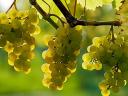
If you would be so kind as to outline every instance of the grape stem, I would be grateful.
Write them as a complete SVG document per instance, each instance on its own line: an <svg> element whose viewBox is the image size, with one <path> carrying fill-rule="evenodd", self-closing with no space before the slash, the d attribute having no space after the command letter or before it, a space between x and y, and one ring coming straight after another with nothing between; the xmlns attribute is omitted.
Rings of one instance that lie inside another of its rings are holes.
<svg viewBox="0 0 128 96"><path fill-rule="evenodd" d="M29 0L29 1L37 10L43 17L43 19L47 21L56 29L58 28L58 25L50 18L49 14L46 13L39 5L40 4L37 4L36 0Z"/></svg>
<svg viewBox="0 0 128 96"><path fill-rule="evenodd" d="M53 0L53 1L62 13L71 27L74 27L78 25L87 26L95 26L110 25L117 26L121 26L121 22L119 21L92 21L82 20L78 19L71 15L71 14L66 8L60 0ZM39 5L36 1L37 0L29 0L30 2L37 10L43 17L43 19L45 19L47 21L56 29L58 28L58 26L51 18L50 19L51 15L45 12ZM59 18L54 13L54 16L58 18L60 20L61 20L62 24L65 23ZM52 15L53 17L53 14Z"/></svg>
<svg viewBox="0 0 128 96"><path fill-rule="evenodd" d="M64 26L64 24L65 22L58 16L54 14L48 14L50 17L53 16L59 19L63 26Z"/></svg>
<svg viewBox="0 0 128 96"><path fill-rule="evenodd" d="M15 9L17 9L16 4L16 0L13 1L13 2L6 12L7 14L8 12L13 6L14 4Z"/></svg>
<svg viewBox="0 0 128 96"><path fill-rule="evenodd" d="M77 8L76 4L77 6L77 0L75 0L74 5L74 9L73 16L75 16L76 12L76 6Z"/></svg>
<svg viewBox="0 0 128 96"><path fill-rule="evenodd" d="M93 21L79 20L73 16L71 14L65 7L61 1L59 0L53 0L56 5L62 13L71 27L74 27L78 25L89 26L96 26L107 25L120 26L121 26L121 22L119 21L105 21L107 22L103 21Z"/></svg>

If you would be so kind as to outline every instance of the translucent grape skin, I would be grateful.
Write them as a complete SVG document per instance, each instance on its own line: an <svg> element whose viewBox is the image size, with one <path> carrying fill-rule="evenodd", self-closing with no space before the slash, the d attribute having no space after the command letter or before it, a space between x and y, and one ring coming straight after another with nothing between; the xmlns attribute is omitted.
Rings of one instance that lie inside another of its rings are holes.
<svg viewBox="0 0 128 96"><path fill-rule="evenodd" d="M42 81L44 86L46 86L46 87L58 90L62 90L63 89L63 85L71 75L71 74L75 72L76 68L76 57L79 53L81 38L81 32L78 31L74 28L70 28L70 27L67 23L64 27L60 26L60 28L58 28L56 36L51 37L49 41L48 42L48 50L45 50L42 54L43 59L47 62L47 64L43 64L42 70L45 74L44 73L44 77ZM77 39L76 37L77 35Z"/></svg>
<svg viewBox="0 0 128 96"><path fill-rule="evenodd" d="M104 77L104 82L101 82L100 86L99 84L99 87L103 96L108 96L110 95L110 91L118 92L120 88L124 87L126 84L128 79L125 78L128 77L128 76L124 75L124 73L128 72L128 67L127 67L128 62L127 62L128 57L127 50L126 52L128 45L127 47L128 42L125 38L123 34L115 33L114 32L113 38L111 33L108 33L110 34L106 36L96 37L92 40L92 45L88 46L87 51L87 53L83 54L83 58L82 56L83 61L82 65L83 69L89 70L91 71L95 69L97 70L101 70L103 66L103 70L105 71ZM123 50L125 51L122 51Z"/></svg>
<svg viewBox="0 0 128 96"><path fill-rule="evenodd" d="M38 26L39 20L36 10L33 8L28 9L30 10L24 11L19 11L13 8L14 9L9 10L8 14L0 13L0 48L3 48L8 54L8 61L9 65L13 66L16 71L21 71L27 74L31 71L30 65L30 61L32 60L34 56L34 52L33 51L35 47L35 37L34 39L33 35L39 33L40 30ZM36 32L37 31L39 32Z"/></svg>

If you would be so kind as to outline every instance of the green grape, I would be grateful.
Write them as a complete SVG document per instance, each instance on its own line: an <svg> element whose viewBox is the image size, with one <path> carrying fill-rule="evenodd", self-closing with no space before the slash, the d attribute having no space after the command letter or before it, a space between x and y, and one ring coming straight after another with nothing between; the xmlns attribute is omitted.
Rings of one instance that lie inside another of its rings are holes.
<svg viewBox="0 0 128 96"><path fill-rule="evenodd" d="M101 91L105 91L109 89L109 85L108 85L107 81L103 80L105 81L100 82L99 84L99 88Z"/></svg>
<svg viewBox="0 0 128 96"><path fill-rule="evenodd" d="M52 74L51 73L51 72L49 68L50 64L44 64L41 66L41 70L44 72Z"/></svg>
<svg viewBox="0 0 128 96"><path fill-rule="evenodd" d="M105 72L104 75L105 79L108 80L112 78L112 73L110 72Z"/></svg>
<svg viewBox="0 0 128 96"><path fill-rule="evenodd" d="M16 71L22 71L26 73L27 75L29 73L31 69L30 66L30 62L22 59L17 59L14 63L14 67Z"/></svg>
<svg viewBox="0 0 128 96"><path fill-rule="evenodd" d="M87 47L87 51L90 52L94 52L98 50L96 46L92 45L91 45Z"/></svg>
<svg viewBox="0 0 128 96"><path fill-rule="evenodd" d="M93 56L94 53L90 52L92 53L87 53L82 56L83 61L86 62L90 62L92 60Z"/></svg>
<svg viewBox="0 0 128 96"><path fill-rule="evenodd" d="M32 36L29 36L25 37L25 39L27 43L27 44L32 45L36 44L35 43L35 38Z"/></svg>
<svg viewBox="0 0 128 96"><path fill-rule="evenodd" d="M28 16L29 22L36 24L35 23L37 24L39 21L37 13L37 11L33 8L34 9L30 9L28 13Z"/></svg>
<svg viewBox="0 0 128 96"><path fill-rule="evenodd" d="M15 19L17 17L18 13L18 11L17 10L13 8L13 9L8 12L7 17L9 17L11 19Z"/></svg>
<svg viewBox="0 0 128 96"><path fill-rule="evenodd" d="M111 89L113 92L118 92L120 88L117 86L112 86Z"/></svg>
<svg viewBox="0 0 128 96"><path fill-rule="evenodd" d="M20 55L22 51L22 46L14 46L13 52L17 55Z"/></svg>
<svg viewBox="0 0 128 96"><path fill-rule="evenodd" d="M106 91L101 91L102 96L110 96L110 90L104 90Z"/></svg>
<svg viewBox="0 0 128 96"><path fill-rule="evenodd" d="M9 24L9 21L7 15L5 13L1 13L0 16L0 24Z"/></svg>
<svg viewBox="0 0 128 96"><path fill-rule="evenodd" d="M94 64L95 69L97 70L101 70L102 68L102 64L99 62L98 62Z"/></svg>
<svg viewBox="0 0 128 96"><path fill-rule="evenodd" d="M0 13L0 47L3 47L6 52L8 52L8 63L12 66L14 66L14 69L17 71L22 71L26 73L26 74L30 72L31 68L30 67L30 61L33 59L34 55L35 43L35 37L34 39L33 35L39 33L40 30L38 24L39 19L36 11L33 7L32 9L25 11L18 11L14 9L8 10L10 11L6 14Z"/></svg>
<svg viewBox="0 0 128 96"><path fill-rule="evenodd" d="M11 26L13 29L17 29L22 27L21 22L17 19L13 19L11 22Z"/></svg>
<svg viewBox="0 0 128 96"><path fill-rule="evenodd" d="M42 54L43 60L44 58L48 65L47 66L49 66L48 70L50 70L50 73L48 74L47 70L44 70L43 71L45 73L44 76L43 81L42 81L45 86L53 89L62 90L64 82L71 76L71 74L75 72L76 68L76 56L78 56L80 47L81 37L81 33L75 29L74 28L70 28L69 25L65 25L64 27L61 27L57 29L56 36L51 37L51 38L48 42L48 50L45 50ZM47 75L49 76L46 76Z"/></svg>
<svg viewBox="0 0 128 96"><path fill-rule="evenodd" d="M93 38L92 42L94 46L98 47L102 44L103 40L101 37L97 37Z"/></svg>
<svg viewBox="0 0 128 96"><path fill-rule="evenodd" d="M4 36L5 38L6 36L11 30L11 26L8 24L0 24L0 34Z"/></svg>
<svg viewBox="0 0 128 96"><path fill-rule="evenodd" d="M117 86L122 87L126 86L125 85L125 80L118 80L117 82Z"/></svg>
<svg viewBox="0 0 128 96"><path fill-rule="evenodd" d="M14 63L17 58L17 55L16 54L12 52L13 53L8 54L8 61L9 65L14 66Z"/></svg>
<svg viewBox="0 0 128 96"><path fill-rule="evenodd" d="M7 41L5 37L1 35L0 36L0 48L4 47L6 45Z"/></svg>
<svg viewBox="0 0 128 96"><path fill-rule="evenodd" d="M12 43L9 42L8 41L4 47L4 50L9 53L13 52L14 47Z"/></svg>
<svg viewBox="0 0 128 96"><path fill-rule="evenodd" d="M82 63L82 68L85 69L90 70L91 71L95 69L94 65L93 64L85 63L86 62Z"/></svg>
<svg viewBox="0 0 128 96"><path fill-rule="evenodd" d="M103 67L104 72L105 70L104 78L105 76L105 82L99 86L101 90L102 95L105 96L109 96L110 92L109 93L108 89L113 91L115 92L120 91L118 90L126 85L127 77L128 77L126 73L128 72L128 65L127 67L128 61L128 55L127 51L128 45L126 37L126 34L122 33L113 33L113 36L110 32L109 35L100 37L97 37L93 38L92 43L87 49L87 53L85 53L82 57L83 61L82 65L83 69L90 70L90 71L95 70L93 69L99 70Z"/></svg>

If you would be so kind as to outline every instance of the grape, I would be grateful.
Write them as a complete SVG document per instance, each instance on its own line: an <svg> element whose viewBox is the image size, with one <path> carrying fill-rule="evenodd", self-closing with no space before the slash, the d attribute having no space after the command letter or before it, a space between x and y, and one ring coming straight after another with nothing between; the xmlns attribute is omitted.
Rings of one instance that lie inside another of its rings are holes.
<svg viewBox="0 0 128 96"><path fill-rule="evenodd" d="M83 55L82 58L84 62L90 62L91 61L93 57L93 53L87 53Z"/></svg>
<svg viewBox="0 0 128 96"><path fill-rule="evenodd" d="M89 52L93 52L97 51L97 47L93 45L91 45L87 47L87 51Z"/></svg>
<svg viewBox="0 0 128 96"><path fill-rule="evenodd" d="M39 21L37 13L35 9L33 8L34 9L30 9L28 13L29 22L38 24Z"/></svg>
<svg viewBox="0 0 128 96"><path fill-rule="evenodd" d="M21 22L17 19L13 19L11 22L11 26L13 29L17 29L21 27L22 27Z"/></svg>
<svg viewBox="0 0 128 96"><path fill-rule="evenodd" d="M95 69L93 64L86 63L82 63L82 68L85 69L90 70L90 71Z"/></svg>
<svg viewBox="0 0 128 96"><path fill-rule="evenodd" d="M106 91L101 91L101 94L104 96L110 96L110 90L104 90Z"/></svg>
<svg viewBox="0 0 128 96"><path fill-rule="evenodd" d="M42 54L43 59L45 60L47 64L43 64L42 71L44 72L43 85L47 86L45 87L50 87L50 88L58 90L62 90L64 82L71 76L71 74L75 72L76 68L76 56L78 56L80 47L81 37L81 32L78 31L74 28L70 28L68 24L63 27L59 27L57 30L56 35L49 38L48 44L48 50L45 50ZM47 76L45 75L49 75L52 77ZM49 70L50 70L50 72L46 71ZM46 70L45 68L46 66Z"/></svg>
<svg viewBox="0 0 128 96"><path fill-rule="evenodd" d="M12 43L9 42L8 41L4 47L4 50L9 53L13 52L14 47Z"/></svg>
<svg viewBox="0 0 128 96"><path fill-rule="evenodd" d="M7 17L9 17L11 19L15 19L16 18L18 14L17 10L13 9L9 11L7 15Z"/></svg>
<svg viewBox="0 0 128 96"><path fill-rule="evenodd" d="M50 64L43 64L41 68L43 72L50 73L51 73L50 69L49 68Z"/></svg>
<svg viewBox="0 0 128 96"><path fill-rule="evenodd" d="M7 15L5 13L1 13L0 16L0 24L9 24L9 21Z"/></svg>
<svg viewBox="0 0 128 96"><path fill-rule="evenodd" d="M22 51L22 46L14 46L13 52L17 55L20 55Z"/></svg>
<svg viewBox="0 0 128 96"><path fill-rule="evenodd" d="M5 37L4 36L0 36L0 48L4 47L6 45L6 41L7 42Z"/></svg>
<svg viewBox="0 0 128 96"><path fill-rule="evenodd" d="M105 78L104 82L99 85L101 92L103 96L109 96L110 92L108 91L111 90L115 92L119 91L120 88L125 86L126 85L127 77L128 77L126 73L128 72L128 55L127 51L128 45L126 37L126 33L124 36L124 33L113 33L114 38L110 32L109 35L105 36L98 37L94 37L92 41L92 44L88 46L87 51L87 53L83 54L82 58L83 60L83 61L82 65L83 69L89 70L91 71L95 69L97 70L101 70L103 66L103 69L105 72L104 76Z"/></svg>
<svg viewBox="0 0 128 96"><path fill-rule="evenodd" d="M14 63L14 67L16 71L22 71L26 73L27 75L29 73L31 69L30 66L30 62L22 59L17 59Z"/></svg>
<svg viewBox="0 0 128 96"><path fill-rule="evenodd" d="M33 59L34 55L34 51L33 51L35 47L35 38L33 36L36 32L36 34L39 33L40 29L39 30L38 24L39 18L38 18L36 10L33 8L27 11L18 11L14 9L10 10L9 11L7 14L3 13L0 13L0 46L2 49L3 47L5 51L8 52L8 63L12 66L14 66L14 69L17 71L22 71L26 73L26 74L30 72L31 70L30 65L30 61Z"/></svg>
<svg viewBox="0 0 128 96"><path fill-rule="evenodd" d="M16 54L12 52L13 53L8 54L8 61L9 65L14 66L14 63L17 58L17 55Z"/></svg>
<svg viewBox="0 0 128 96"><path fill-rule="evenodd" d="M104 75L105 79L108 80L112 78L112 73L110 72L105 72Z"/></svg>
<svg viewBox="0 0 128 96"><path fill-rule="evenodd" d="M102 64L99 62L98 62L94 64L96 70L101 70L102 68Z"/></svg>

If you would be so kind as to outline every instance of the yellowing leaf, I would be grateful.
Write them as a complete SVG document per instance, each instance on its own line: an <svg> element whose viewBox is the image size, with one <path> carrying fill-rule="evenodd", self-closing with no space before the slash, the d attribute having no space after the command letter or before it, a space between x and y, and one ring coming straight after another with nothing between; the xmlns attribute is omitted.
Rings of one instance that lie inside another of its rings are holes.
<svg viewBox="0 0 128 96"><path fill-rule="evenodd" d="M119 10L119 8L122 4L121 1L123 0L115 0L116 2L116 9Z"/></svg>
<svg viewBox="0 0 128 96"><path fill-rule="evenodd" d="M113 0L102 0L103 4L107 4L112 3Z"/></svg>

